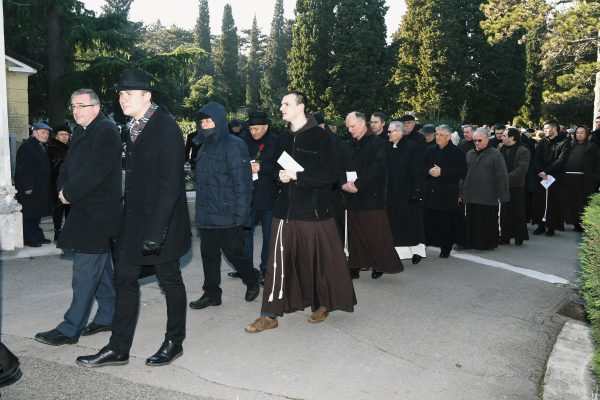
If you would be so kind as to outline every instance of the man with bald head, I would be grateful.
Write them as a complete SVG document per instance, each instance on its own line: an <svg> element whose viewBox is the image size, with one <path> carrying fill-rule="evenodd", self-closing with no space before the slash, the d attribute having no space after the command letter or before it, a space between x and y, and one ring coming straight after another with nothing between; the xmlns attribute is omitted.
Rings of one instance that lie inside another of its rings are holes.
<svg viewBox="0 0 600 400"><path fill-rule="evenodd" d="M345 121L352 138L344 147L342 152L340 184L344 195L347 212L347 227L348 237L347 248L349 252L348 264L353 277L358 279L360 268L365 267L373 267L372 278L377 279L384 273L397 273L402 271L403 267L399 257L394 248L386 207L387 144L378 138L367 125L365 117L362 113L354 111L348 114Z"/></svg>

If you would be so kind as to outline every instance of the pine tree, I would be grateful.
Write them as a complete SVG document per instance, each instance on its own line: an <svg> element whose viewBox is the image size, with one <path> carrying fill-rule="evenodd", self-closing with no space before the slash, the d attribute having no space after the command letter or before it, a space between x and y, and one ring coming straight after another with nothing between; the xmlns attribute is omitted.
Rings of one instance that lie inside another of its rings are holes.
<svg viewBox="0 0 600 400"><path fill-rule="evenodd" d="M220 52L216 61L216 65L220 83L222 87L222 92L226 95L230 109L234 109L242 104L241 97L240 77L238 72L239 54L239 41L235 24L233 17L231 5L225 4L222 22L222 31L220 39Z"/></svg>
<svg viewBox="0 0 600 400"><path fill-rule="evenodd" d="M384 0L339 0L335 10L335 21L332 38L333 61L330 70L331 77L330 88L327 93L329 103L326 110L329 115L342 116L354 110L368 112L379 110L382 105L386 79L382 72L386 53L386 39L385 14L387 10Z"/></svg>
<svg viewBox="0 0 600 400"><path fill-rule="evenodd" d="M126 16L129 14L130 8L134 0L105 0L105 4L101 8L104 14L123 14Z"/></svg>
<svg viewBox="0 0 600 400"><path fill-rule="evenodd" d="M293 35L288 72L290 88L304 92L315 109L324 110L327 104L326 93L330 80L329 72L331 64L331 30L334 23L334 0L296 0L296 17L292 31Z"/></svg>
<svg viewBox="0 0 600 400"><path fill-rule="evenodd" d="M196 41L196 46L204 50L208 56L198 62L197 72L197 76L201 77L206 74L210 75L214 73L214 66L212 62L212 51L210 27L210 17L208 5L208 0L199 0L199 15L194 30Z"/></svg>
<svg viewBox="0 0 600 400"><path fill-rule="evenodd" d="M247 60L246 89L246 105L250 112L258 110L260 102L260 83L261 79L260 62L259 35L259 31L255 15L250 35L250 48Z"/></svg>
<svg viewBox="0 0 600 400"><path fill-rule="evenodd" d="M277 0L275 5L267 47L264 59L264 71L262 81L260 94L262 102L262 108L266 111L273 117L276 115L282 95L286 91L288 86L287 67L287 61L292 42L286 36L286 25L284 17L283 0Z"/></svg>

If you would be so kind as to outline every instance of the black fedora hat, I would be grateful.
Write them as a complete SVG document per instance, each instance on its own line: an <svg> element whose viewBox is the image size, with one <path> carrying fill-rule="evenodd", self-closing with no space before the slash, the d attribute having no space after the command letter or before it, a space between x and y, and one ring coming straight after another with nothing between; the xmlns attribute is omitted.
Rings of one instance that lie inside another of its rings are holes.
<svg viewBox="0 0 600 400"><path fill-rule="evenodd" d="M138 90L155 91L155 88L152 87L150 83L150 78L147 72L139 69L126 69L122 71L119 82L113 89L118 91L127 90Z"/></svg>

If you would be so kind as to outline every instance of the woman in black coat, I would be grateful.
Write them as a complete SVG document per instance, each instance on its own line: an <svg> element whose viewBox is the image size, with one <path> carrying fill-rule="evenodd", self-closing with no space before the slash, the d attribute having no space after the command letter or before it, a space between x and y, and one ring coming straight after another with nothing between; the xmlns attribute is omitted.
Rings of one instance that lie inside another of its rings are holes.
<svg viewBox="0 0 600 400"><path fill-rule="evenodd" d="M50 176L51 184L50 188L53 205L54 240L57 241L61 231L62 226L63 214L66 219L69 211L69 205L63 204L58 198L57 181L61 165L62 165L68 152L71 131L68 125L62 125L54 128L53 134L48 143L48 155L50 163Z"/></svg>
<svg viewBox="0 0 600 400"><path fill-rule="evenodd" d="M397 121L391 121L388 132L389 140L392 144L388 150L388 169L387 176L388 186L387 201L388 215L396 249L401 259L412 259L412 264L417 264L425 255L425 235L423 221L421 198L426 176L423 167L423 154L415 142L404 139L403 125Z"/></svg>
<svg viewBox="0 0 600 400"><path fill-rule="evenodd" d="M585 207L589 201L589 196L597 192L600 181L600 149L596 144L589 140L590 132L588 128L584 126L579 126L576 131L576 135L575 139L571 144L571 151L566 166L566 181L567 189L564 193L565 215L565 219L566 223L574 225L574 231L583 232L581 225L581 215Z"/></svg>
<svg viewBox="0 0 600 400"><path fill-rule="evenodd" d="M450 141L451 129L446 125L441 125L436 128L436 146L429 147L424 154L424 166L427 173L425 196L426 211L424 221L425 219L426 244L441 247L440 257L447 258L457 237L457 215L459 203L459 181L466 176L467 171L465 154Z"/></svg>

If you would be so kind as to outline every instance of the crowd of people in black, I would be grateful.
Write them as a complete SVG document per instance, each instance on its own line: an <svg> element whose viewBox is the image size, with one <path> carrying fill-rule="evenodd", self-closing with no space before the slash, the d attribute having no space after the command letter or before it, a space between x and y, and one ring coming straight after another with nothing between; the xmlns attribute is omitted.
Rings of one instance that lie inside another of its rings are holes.
<svg viewBox="0 0 600 400"><path fill-rule="evenodd" d="M244 133L240 121L227 121L225 107L212 101L196 112L197 130L184 141L179 126L163 108L155 103L148 73L140 70L124 70L116 89L123 113L133 119L128 133L120 135L114 123L101 112L98 96L88 88L73 92L70 106L77 124L67 153L69 130L36 123L33 136L18 150L15 182L23 208L25 243L36 247L45 241L38 224L54 205L56 246L73 252L73 300L57 328L36 334L35 339L49 345L76 344L80 337L111 330L110 342L96 354L78 357L76 364L87 367L127 364L134 335L140 299L138 279L149 267L159 281L167 300L167 324L164 343L145 363L151 366L167 365L183 354L187 297L178 261L192 246L183 165L190 162L196 177L195 225L199 234L204 279L202 296L187 305L196 310L222 305L221 254L236 268L228 275L240 278L246 288L245 301L254 301L264 286L260 316L244 328L251 334L278 327L278 316L311 307L308 323L321 323L334 310L352 311L357 302L352 279L359 279L361 271L370 270L372 279L403 271L402 259L418 264L426 255L426 246L439 246L441 258L449 257L453 249L489 250L511 242L520 247L528 237L528 222L538 225L532 233L552 236L567 223L581 231L581 214L590 195L598 191L600 180L600 117L593 132L584 126L577 127L572 138L555 120L543 123L543 137L536 143L532 131L497 124L490 130L486 126L464 125L462 139L447 125L419 125L412 114L389 122L382 112L374 112L369 120L359 110L348 113L344 121L351 137L345 142L326 122L322 114L308 114L309 101L303 93L291 90L282 97L280 112L286 126L278 136L273 132L266 112L251 112ZM260 222L263 229L259 269L254 268L254 228ZM125 183L122 187L121 138L125 140ZM95 298L99 310L90 323L86 322ZM50 147L45 144L51 131L57 132Z"/></svg>

